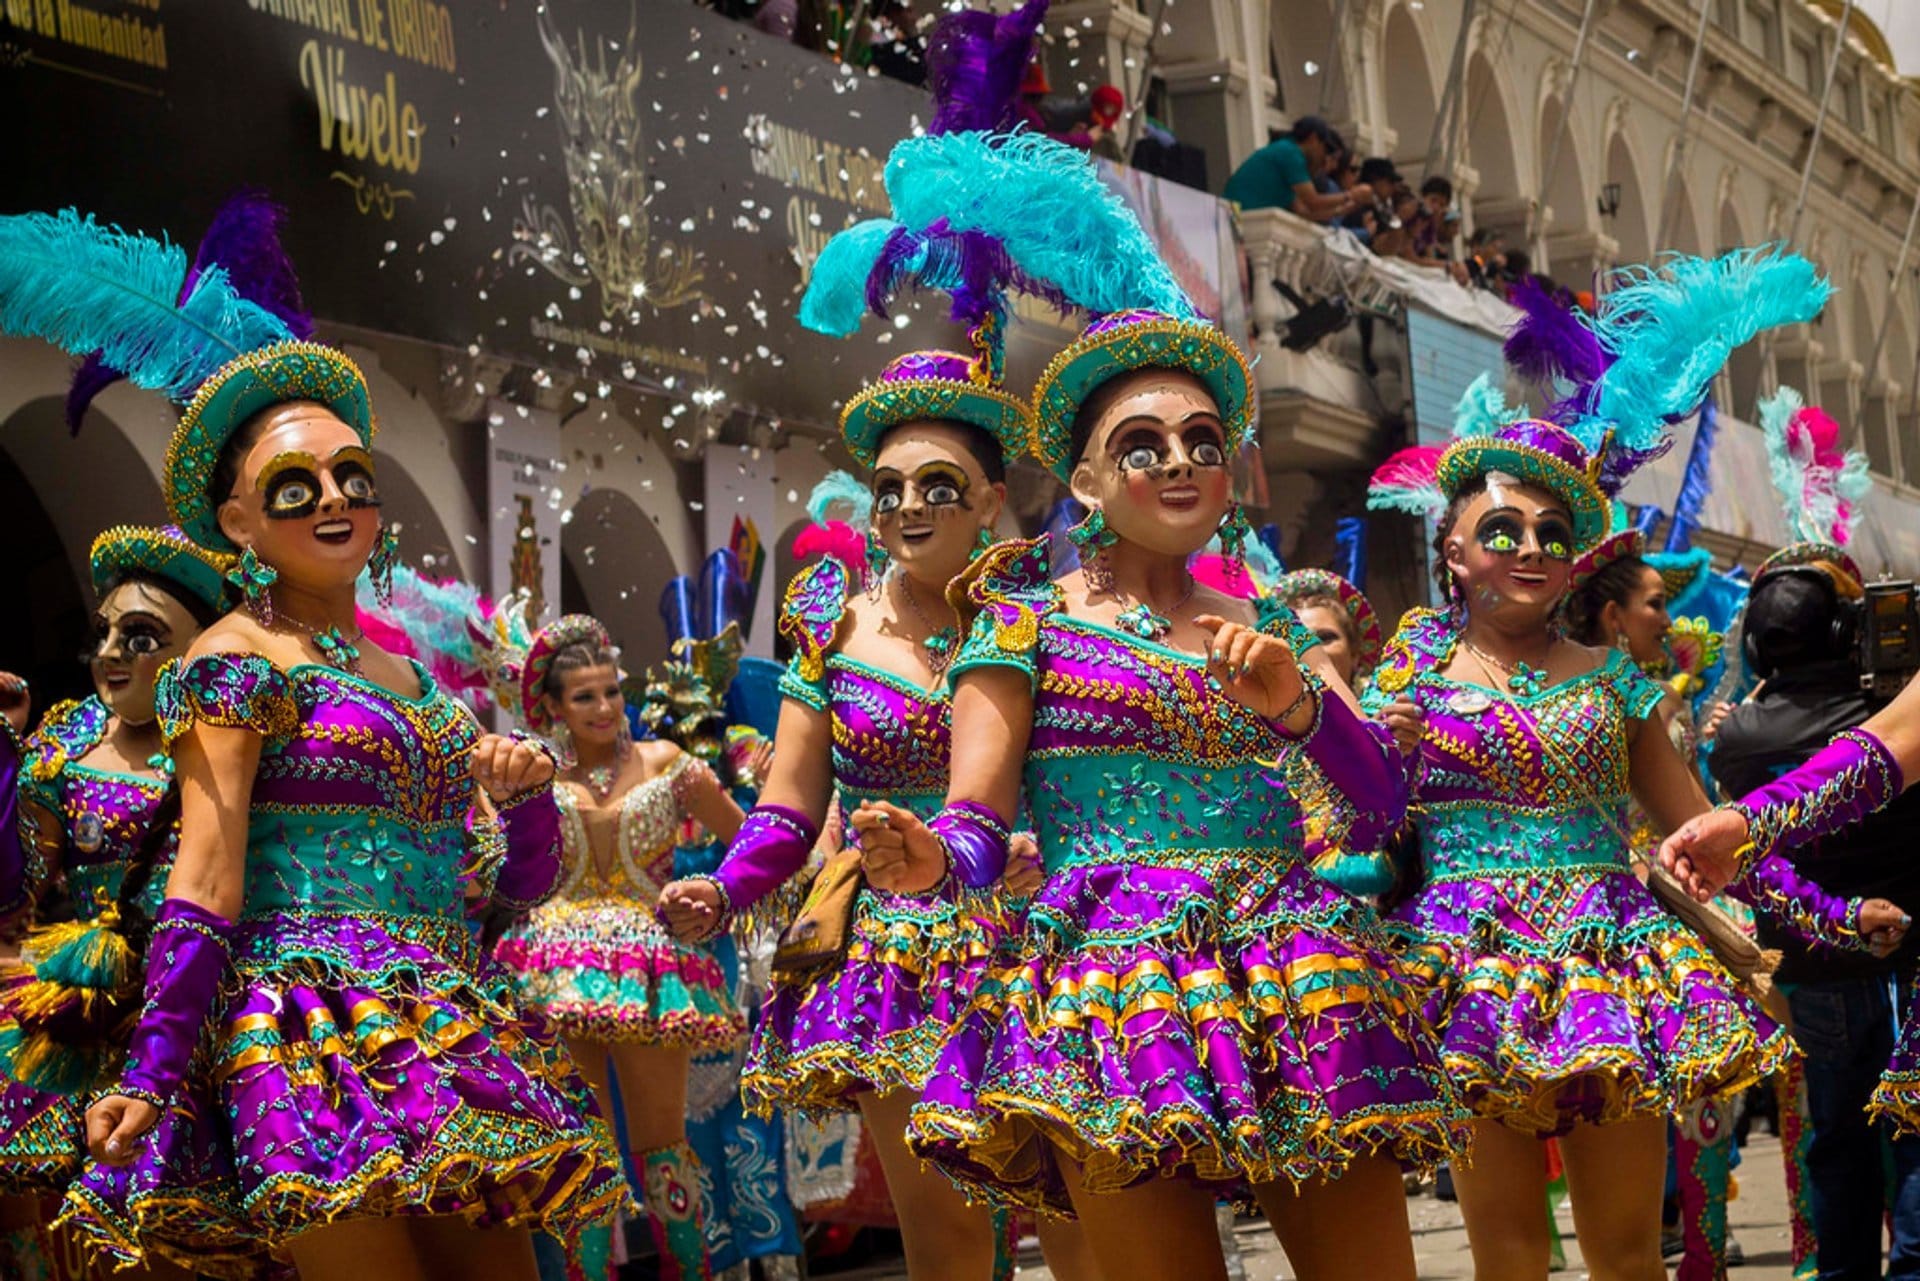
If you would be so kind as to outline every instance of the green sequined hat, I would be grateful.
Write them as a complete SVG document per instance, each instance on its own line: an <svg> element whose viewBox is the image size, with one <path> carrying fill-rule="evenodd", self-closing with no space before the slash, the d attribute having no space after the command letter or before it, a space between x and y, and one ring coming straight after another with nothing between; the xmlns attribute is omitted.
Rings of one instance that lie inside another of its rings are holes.
<svg viewBox="0 0 1920 1281"><path fill-rule="evenodd" d="M296 401L313 401L325 406L357 433L363 445L370 449L376 428L364 376L356 364L338 349L307 341L288 340L250 351L224 364L197 389L174 432L165 457L163 483L170 514L186 534L202 546L224 552L239 551L218 527L218 501L207 492L220 454L235 431L256 414L276 405Z"/></svg>
<svg viewBox="0 0 1920 1281"><path fill-rule="evenodd" d="M154 575L181 589L213 610L222 611L228 606L228 585L224 576L232 557L200 546L175 526L154 527L125 525L109 528L95 538L89 553L91 579L96 594L104 594L116 579L132 570Z"/></svg>
<svg viewBox="0 0 1920 1281"><path fill-rule="evenodd" d="M1438 490L1449 501L1474 481L1496 472L1542 487L1568 505L1577 552L1586 552L1607 535L1611 524L1611 508L1597 482L1597 464L1577 438L1564 427L1542 420L1523 420L1502 426L1495 434L1458 437L1443 453L1434 472Z"/></svg>
<svg viewBox="0 0 1920 1281"><path fill-rule="evenodd" d="M849 400L841 415L840 427L850 453L862 466L873 467L881 439L889 429L911 421L957 421L983 428L995 438L1009 462L1025 453L1032 424L1026 404L1000 388L990 375L990 364L984 356L969 357L952 351L928 350L907 353L890 362L873 382Z"/></svg>
<svg viewBox="0 0 1920 1281"><path fill-rule="evenodd" d="M1165 368L1190 372L1204 383L1218 406L1230 449L1236 452L1249 441L1254 421L1253 378L1241 349L1217 326L1199 317L1183 318L1151 310L1137 309L1102 315L1089 324L1080 337L1054 357L1033 391L1034 416L1033 453L1062 481L1068 480L1078 459L1070 456L1073 422L1086 398L1099 386L1119 374L1146 368Z"/></svg>

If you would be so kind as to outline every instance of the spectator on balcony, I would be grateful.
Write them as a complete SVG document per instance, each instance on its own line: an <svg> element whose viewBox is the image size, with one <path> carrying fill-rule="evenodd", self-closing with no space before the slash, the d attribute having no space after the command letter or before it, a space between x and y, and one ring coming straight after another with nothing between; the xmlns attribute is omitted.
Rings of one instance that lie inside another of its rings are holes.
<svg viewBox="0 0 1920 1281"><path fill-rule="evenodd" d="M1346 144L1330 124L1316 116L1304 116L1295 121L1289 133L1251 154L1227 180L1223 196L1243 209L1280 208L1317 223L1329 223L1370 205L1374 193L1362 182L1337 193L1323 193L1315 188L1316 177L1330 172L1333 157L1346 151Z"/></svg>
<svg viewBox="0 0 1920 1281"><path fill-rule="evenodd" d="M1116 130L1125 108L1125 99L1121 90L1109 83L1094 88L1088 97L1065 103L1053 116L1053 128L1048 132L1056 140L1081 150L1118 158Z"/></svg>
<svg viewBox="0 0 1920 1281"><path fill-rule="evenodd" d="M1504 233L1496 229L1482 227L1475 230L1469 240L1467 266L1472 283L1476 286L1497 293L1504 293L1505 285L1511 278L1508 272L1508 258L1505 250Z"/></svg>
<svg viewBox="0 0 1920 1281"><path fill-rule="evenodd" d="M1401 214L1408 233L1404 242L1396 240L1391 251L1375 248L1380 255L1397 257L1420 266L1444 269L1459 284L1466 285L1470 278L1466 265L1450 260L1450 248L1458 215L1452 208L1453 189L1450 180L1435 174L1423 182L1418 199L1412 204L1411 217Z"/></svg>
<svg viewBox="0 0 1920 1281"><path fill-rule="evenodd" d="M1366 186L1373 193L1370 206L1358 210L1342 220L1341 225L1378 253L1377 239L1402 228L1404 215L1398 208L1400 196L1404 193L1411 199L1404 180L1389 158L1375 156L1362 161L1357 169L1357 182Z"/></svg>

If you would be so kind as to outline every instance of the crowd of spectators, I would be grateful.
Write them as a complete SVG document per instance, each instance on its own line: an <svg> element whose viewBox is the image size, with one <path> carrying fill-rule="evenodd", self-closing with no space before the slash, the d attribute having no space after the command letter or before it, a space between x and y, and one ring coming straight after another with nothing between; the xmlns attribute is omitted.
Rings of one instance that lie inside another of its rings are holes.
<svg viewBox="0 0 1920 1281"><path fill-rule="evenodd" d="M1507 248L1501 231L1482 227L1461 245L1452 183L1442 175L1430 175L1416 188L1402 176L1392 160L1383 156L1357 159L1343 137L1323 118L1303 115L1287 133L1254 152L1229 178L1222 195L1242 209L1281 208L1314 222L1344 229L1379 256L1446 271L1457 283L1505 295L1516 282L1530 277L1553 293L1553 282L1535 274L1524 250Z"/></svg>

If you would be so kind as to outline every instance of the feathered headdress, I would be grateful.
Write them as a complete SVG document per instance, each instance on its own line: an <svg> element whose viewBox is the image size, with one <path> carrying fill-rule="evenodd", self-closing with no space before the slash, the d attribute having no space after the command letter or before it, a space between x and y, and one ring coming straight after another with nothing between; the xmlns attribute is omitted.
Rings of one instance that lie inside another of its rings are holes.
<svg viewBox="0 0 1920 1281"><path fill-rule="evenodd" d="M0 328L11 334L42 338L76 355L90 355L138 385L183 403L224 364L248 352L295 336L285 321L268 308L241 295L223 265L213 263L194 271L181 247L96 222L70 208L55 214L31 213L0 218Z"/></svg>
<svg viewBox="0 0 1920 1281"><path fill-rule="evenodd" d="M1799 391L1785 386L1760 402L1759 413L1773 482L1780 497L1790 537L1795 542L1826 544L1845 549L1864 511L1860 502L1872 488L1865 454L1840 448L1840 425L1820 408L1806 406Z"/></svg>
<svg viewBox="0 0 1920 1281"><path fill-rule="evenodd" d="M1571 431L1600 462L1597 479L1608 496L1618 493L1633 472L1672 448L1671 427L1701 408L1710 384L1735 349L1766 329L1814 319L1832 294L1831 286L1806 259L1773 246L1731 251L1713 259L1673 254L1656 263L1619 269L1595 317L1574 311L1531 283L1515 290L1512 300L1523 312L1506 342L1506 359L1521 374L1554 386L1558 396L1543 417Z"/></svg>
<svg viewBox="0 0 1920 1281"><path fill-rule="evenodd" d="M898 295L913 288L943 291L950 298L950 318L967 331L973 355L942 351L914 352L894 360L842 410L841 429L850 451L861 464L872 465L880 437L891 427L912 419L946 418L981 426L996 438L1008 458L1024 452L1032 426L1027 405L1002 390L1009 293L1019 290L1066 307L1061 291L1015 259L998 223L982 224L974 215L997 168L956 176L948 166L948 148L987 157L1027 140L1001 131L1013 124L1012 105L1046 9L1046 0L1030 0L1009 16L965 10L944 15L929 39L929 79L936 105L929 134L896 145L883 172L895 216L862 222L833 236L813 264L798 316L805 327L845 338L870 314L885 318ZM1019 204L1017 193L1006 189L997 194L1004 205Z"/></svg>
<svg viewBox="0 0 1920 1281"><path fill-rule="evenodd" d="M43 338L99 367L83 373L85 385L75 391L80 411L109 366L137 385L186 405L166 452L163 485L170 515L188 536L205 548L238 552L221 529L207 488L227 439L260 410L297 398L325 404L370 447L375 427L364 377L343 352L298 338L294 327L307 325L273 232L274 219L255 201L231 214L199 262L190 265L183 250L167 242L102 225L74 210L0 217L0 332ZM216 254L225 251L239 257L238 276L270 296L270 306L245 296Z"/></svg>
<svg viewBox="0 0 1920 1281"><path fill-rule="evenodd" d="M216 211L198 247L175 301L184 306L204 273L217 269L224 272L230 287L238 297L261 307L282 321L289 337L310 338L314 326L301 296L297 276L279 238L286 211L262 191L242 190L229 197ZM74 375L64 407L69 430L78 435L87 407L100 392L128 375L97 350L88 353Z"/></svg>

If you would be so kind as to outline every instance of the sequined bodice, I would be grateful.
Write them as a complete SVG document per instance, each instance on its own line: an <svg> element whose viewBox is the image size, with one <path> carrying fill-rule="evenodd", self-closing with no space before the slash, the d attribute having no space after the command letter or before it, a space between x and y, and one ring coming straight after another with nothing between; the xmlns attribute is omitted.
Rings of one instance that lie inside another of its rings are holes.
<svg viewBox="0 0 1920 1281"><path fill-rule="evenodd" d="M1415 677L1407 692L1427 713L1427 733L1422 745L1425 773L1419 791L1420 821L1428 880L1530 872L1542 868L1615 868L1626 864L1630 722L1650 713L1659 696L1656 688L1616 653L1598 668L1529 697L1500 693L1425 672Z"/></svg>
<svg viewBox="0 0 1920 1281"><path fill-rule="evenodd" d="M244 915L283 911L374 912L460 918L466 821L475 789L469 774L470 750L482 732L470 711L440 690L416 662L422 694L409 700L347 673L307 664L283 672L258 656L207 655L162 676L163 715L248 726L264 736L251 799Z"/></svg>
<svg viewBox="0 0 1920 1281"><path fill-rule="evenodd" d="M656 901L662 888L673 879L675 846L686 814L680 797L686 771L697 764L691 756L681 754L661 773L634 786L620 799L614 831L614 848L605 856L595 857L579 807L579 791L568 785L554 789L561 813L565 863L559 899L624 898L650 905Z"/></svg>
<svg viewBox="0 0 1920 1281"><path fill-rule="evenodd" d="M1287 859L1300 855L1299 810L1275 762L1294 750L1267 721L1222 694L1201 660L1080 620L1051 615L1039 629L1033 728L1025 776L1027 796L1048 870L1076 864L1129 862L1144 854L1205 856L1255 847Z"/></svg>
<svg viewBox="0 0 1920 1281"><path fill-rule="evenodd" d="M117 899L128 862L136 854L170 786L168 779L98 769L79 762L105 739L111 713L96 699L53 708L28 746L30 761L27 797L58 817L65 832L60 863L77 918L91 919ZM159 855L144 896L152 910L158 907L173 854L172 841Z"/></svg>
<svg viewBox="0 0 1920 1281"><path fill-rule="evenodd" d="M905 679L837 654L827 660L828 699L832 721L834 775L844 808L850 810L866 799L887 800L928 818L944 803L951 738L951 705L948 699L917 689Z"/></svg>

